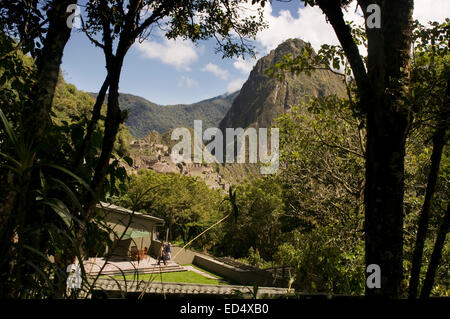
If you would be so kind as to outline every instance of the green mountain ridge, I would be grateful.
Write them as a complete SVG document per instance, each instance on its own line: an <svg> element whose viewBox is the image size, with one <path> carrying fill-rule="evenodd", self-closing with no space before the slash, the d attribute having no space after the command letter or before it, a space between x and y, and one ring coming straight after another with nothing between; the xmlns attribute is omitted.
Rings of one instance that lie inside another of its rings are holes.
<svg viewBox="0 0 450 319"><path fill-rule="evenodd" d="M226 94L207 99L191 104L161 105L151 102L141 97L125 93L120 93L119 100L121 110L128 110L128 116L125 123L132 135L137 138L143 138L153 130L159 133L165 133L170 130L177 127L185 127L192 128L195 120L203 120L203 127L217 127L231 106L234 99L237 95L239 91L230 94ZM91 96L96 97L97 93L89 93Z"/></svg>

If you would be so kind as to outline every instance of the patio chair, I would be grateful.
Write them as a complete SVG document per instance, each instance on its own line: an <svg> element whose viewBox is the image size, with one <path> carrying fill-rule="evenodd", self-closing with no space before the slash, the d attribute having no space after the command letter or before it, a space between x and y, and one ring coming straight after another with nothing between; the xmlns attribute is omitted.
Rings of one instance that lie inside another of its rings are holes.
<svg viewBox="0 0 450 319"><path fill-rule="evenodd" d="M131 246L129 253L129 256L131 260L137 260L139 257L139 253L137 247L138 246Z"/></svg>

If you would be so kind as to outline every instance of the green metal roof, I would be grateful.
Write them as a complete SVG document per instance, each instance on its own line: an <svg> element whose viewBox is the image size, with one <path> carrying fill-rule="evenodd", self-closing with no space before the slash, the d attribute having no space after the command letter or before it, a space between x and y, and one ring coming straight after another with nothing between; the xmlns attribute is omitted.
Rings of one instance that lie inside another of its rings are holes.
<svg viewBox="0 0 450 319"><path fill-rule="evenodd" d="M123 234L123 233L118 237L123 239L138 238L150 236L150 233L145 231L134 230L130 230L124 233L126 234ZM124 235L123 236L123 237L120 236Z"/></svg>

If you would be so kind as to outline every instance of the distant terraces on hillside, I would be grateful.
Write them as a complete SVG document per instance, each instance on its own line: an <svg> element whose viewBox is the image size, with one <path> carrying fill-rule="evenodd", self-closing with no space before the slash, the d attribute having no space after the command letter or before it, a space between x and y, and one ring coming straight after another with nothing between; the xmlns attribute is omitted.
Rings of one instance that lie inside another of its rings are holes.
<svg viewBox="0 0 450 319"><path fill-rule="evenodd" d="M187 163L183 162L175 164L172 160L169 146L140 139L131 141L130 145L131 151L131 156L133 160L133 166L132 170L135 171L142 169L151 169L160 173L177 173L200 178L203 179L208 186L215 189L228 189L229 185L214 169L212 165L203 163Z"/></svg>

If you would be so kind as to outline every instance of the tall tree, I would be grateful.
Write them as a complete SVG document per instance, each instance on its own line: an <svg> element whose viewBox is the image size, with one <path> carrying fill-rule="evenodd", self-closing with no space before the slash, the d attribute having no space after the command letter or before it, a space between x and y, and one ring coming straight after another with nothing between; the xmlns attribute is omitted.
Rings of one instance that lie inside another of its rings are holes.
<svg viewBox="0 0 450 319"><path fill-rule="evenodd" d="M19 36L20 41L16 47L2 58L9 56L14 51L24 48L25 52L31 52L36 59L36 69L35 80L29 96L21 98L25 101L21 110L22 118L20 129L23 140L28 146L28 153L24 159L20 172L10 170L1 178L7 182L5 194L0 203L0 216L4 224L1 233L2 247L2 260L0 264L0 274L8 276L0 292L1 296L18 296L23 293L24 278L28 275L25 270L28 261L23 253L24 246L31 243L27 237L25 228L33 224L37 215L27 209L26 197L31 189L32 177L39 172L35 168L40 149L40 143L44 140L50 119L50 113L65 45L70 37L71 30L67 25L67 6L77 1L66 0L56 1L44 1L42 8L38 1L31 1L24 4L19 1L14 1L5 6L2 11L1 24L5 33L5 23L8 29ZM48 25L44 30L43 25Z"/></svg>
<svg viewBox="0 0 450 319"><path fill-rule="evenodd" d="M432 211L434 196L438 187L439 172L444 151L449 139L448 132L450 117L450 70L449 43L450 19L441 24L435 22L429 27L425 27L419 24L414 31L415 43L414 58L412 71L413 91L413 108L416 113L413 128L421 127L426 131L431 130L429 139L432 143L432 151L424 201L419 217L416 240L412 260L411 275L408 292L409 298L414 299L418 294L419 282L425 243L430 220L433 216ZM429 268L438 267L430 263Z"/></svg>
<svg viewBox="0 0 450 319"><path fill-rule="evenodd" d="M88 1L87 6L86 33L92 42L103 50L105 56L107 75L100 96L107 92L105 88L109 86L107 101L107 111L105 123L105 130L101 153L95 168L95 172L90 184L92 190L87 197L83 219L87 222L92 214L96 202L101 195L115 139L120 125L126 117L126 113L121 111L119 105L119 82L124 59L131 46L138 40L142 40L148 37L148 29L154 26L165 25L168 29L166 36L173 39L180 37L191 40L195 42L213 37L217 39L218 47L226 56L242 55L253 50L244 37L254 37L257 31L263 26L261 9L256 15L245 17L240 16L241 1L230 0L217 2L204 0L188 1L154 1L132 0L128 2L118 1L98 0L100 1ZM83 156L83 146L80 155L76 160L78 163ZM84 237L81 230L80 241ZM257 1L264 4L265 0ZM93 122L96 121L94 113Z"/></svg>
<svg viewBox="0 0 450 319"><path fill-rule="evenodd" d="M430 161L430 171L422 178L427 180L427 186L419 219L419 224L412 263L412 271L409 292L411 298L416 298L424 246L429 220L434 219L432 206L439 203L445 205L447 198L442 192L446 174L444 169L439 175L439 166L445 167L445 162L440 164L448 139L449 85L448 80L449 68L448 41L449 25L450 19L443 23L432 22L428 28L414 22L415 28L413 33L414 45L413 57L411 65L411 80L403 83L408 87L400 97L401 106L408 115L408 129L404 131L408 139L408 148L418 142L419 150L433 141L433 150ZM310 73L312 69L330 68L331 63L334 69L338 69L341 62L347 75L351 75L351 69L359 65L356 54L352 56L353 63L348 56L355 50L350 49L344 50L342 46L323 45L316 56L310 46L303 49L299 55L293 58L288 56L276 67L285 70ZM366 87L356 80L355 74L355 81L350 80L348 87L350 105L359 123L358 127L362 129L364 125L363 114L366 120L374 116L366 107L370 105L372 91L365 91L371 87ZM366 31L349 23L350 35L353 40L346 42L348 46L355 46L361 44L367 45ZM404 205L411 211L411 200L411 190L418 186L411 187L411 175L408 175L408 200ZM439 255L443 247L441 241L436 240L435 256ZM408 235L405 252L409 255L411 239ZM356 85L357 93L355 98L350 94L353 90L352 82ZM408 229L412 226L407 219L405 225ZM433 196L437 193L439 198L433 202ZM277 73L278 77L282 78L284 73ZM403 239L396 244L403 246ZM430 276L434 276L434 271L429 271ZM431 268L437 268L436 264L430 265ZM367 158L365 162L371 161L375 160ZM275 68L268 73L276 72ZM336 113L339 107L334 106ZM366 178L370 171L366 170ZM368 204L365 200L366 212ZM366 214L366 230L368 220ZM364 78L360 73L358 78ZM441 234L441 240L446 237ZM363 147L363 154L367 153ZM356 106L352 101L357 101ZM376 152L382 153L382 149ZM385 112L390 111L389 107Z"/></svg>
<svg viewBox="0 0 450 319"><path fill-rule="evenodd" d="M377 264L381 269L381 289L366 289L366 295L371 296L400 297L402 293L403 269L403 228L404 162L406 137L411 120L411 113L406 104L410 79L410 53L412 42L412 24L413 0L388 1L384 0L369 1L359 0L358 4L364 13L365 20L372 19L373 12L369 9L369 5L378 5L380 24L372 27L366 24L368 56L366 65L360 54L350 25L345 22L343 11L351 1L331 0L305 0L305 4L318 7L322 10L335 32L353 72L359 98L359 111L365 115L367 125L365 188L365 254L366 265Z"/></svg>

